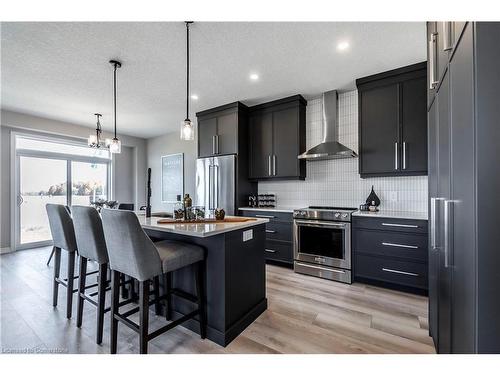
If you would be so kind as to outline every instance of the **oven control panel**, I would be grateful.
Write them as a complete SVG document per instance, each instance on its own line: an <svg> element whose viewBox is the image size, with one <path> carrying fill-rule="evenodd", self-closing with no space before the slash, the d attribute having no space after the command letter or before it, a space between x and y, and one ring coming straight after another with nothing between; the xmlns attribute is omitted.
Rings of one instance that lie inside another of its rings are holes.
<svg viewBox="0 0 500 375"><path fill-rule="evenodd" d="M294 219L318 220L331 221L336 221L351 222L351 213L354 211L323 209L316 209L306 208L304 209L299 209L294 211L293 215Z"/></svg>

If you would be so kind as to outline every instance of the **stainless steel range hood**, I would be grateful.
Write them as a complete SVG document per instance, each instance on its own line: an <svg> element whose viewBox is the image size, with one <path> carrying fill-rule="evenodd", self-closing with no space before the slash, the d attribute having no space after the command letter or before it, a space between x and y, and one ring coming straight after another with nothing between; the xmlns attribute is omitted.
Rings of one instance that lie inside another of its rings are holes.
<svg viewBox="0 0 500 375"><path fill-rule="evenodd" d="M338 138L337 107L337 99L338 97L336 89L322 94L322 115L323 137L323 142L298 156L299 159L304 159L313 161L317 160L334 159L357 157L357 154L349 148L339 143Z"/></svg>

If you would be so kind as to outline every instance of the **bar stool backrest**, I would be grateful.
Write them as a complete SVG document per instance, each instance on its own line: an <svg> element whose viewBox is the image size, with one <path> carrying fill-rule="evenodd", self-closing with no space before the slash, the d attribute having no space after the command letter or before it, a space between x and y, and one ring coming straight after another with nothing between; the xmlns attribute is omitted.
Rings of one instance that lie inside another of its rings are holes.
<svg viewBox="0 0 500 375"><path fill-rule="evenodd" d="M107 209L103 209L101 213L105 239L108 252L110 269L123 273L136 279L142 281L149 279L162 273L161 259L155 246L151 240L143 230L135 213L131 211Z"/></svg>
<svg viewBox="0 0 500 375"><path fill-rule="evenodd" d="M77 246L73 224L69 209L66 205L52 204L46 204L46 210L48 215L49 223L53 241L53 246L72 252L77 250Z"/></svg>
<svg viewBox="0 0 500 375"><path fill-rule="evenodd" d="M100 264L108 263L108 255L101 218L95 208L86 206L72 206L72 214L78 250L80 255L88 259L95 261Z"/></svg>

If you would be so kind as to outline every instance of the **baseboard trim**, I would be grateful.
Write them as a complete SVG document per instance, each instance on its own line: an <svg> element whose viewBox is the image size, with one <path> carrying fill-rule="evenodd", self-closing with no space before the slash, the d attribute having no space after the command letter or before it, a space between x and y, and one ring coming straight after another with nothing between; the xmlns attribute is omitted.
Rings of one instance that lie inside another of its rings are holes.
<svg viewBox="0 0 500 375"><path fill-rule="evenodd" d="M0 248L0 254L5 254L13 252L14 250L11 249L11 247L4 247Z"/></svg>

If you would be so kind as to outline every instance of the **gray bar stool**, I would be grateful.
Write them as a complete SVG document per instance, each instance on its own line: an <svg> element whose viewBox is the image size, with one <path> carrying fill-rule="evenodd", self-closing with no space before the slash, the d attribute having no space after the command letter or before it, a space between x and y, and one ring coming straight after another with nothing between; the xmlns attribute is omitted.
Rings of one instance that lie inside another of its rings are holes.
<svg viewBox="0 0 500 375"><path fill-rule="evenodd" d="M92 207L84 206L72 206L72 214L79 257L80 261L79 274L79 281L77 307L77 327L81 327L83 318L83 314L84 302L87 301L97 308L97 323L96 344L102 344L104 314L111 309L105 307L106 291L109 290L107 277L108 265L108 256L101 219L96 209ZM98 263L98 280L97 284L86 285L87 265L89 260ZM98 291L86 294L85 289L96 287ZM125 305L133 300L122 301L120 305ZM97 302L93 297L97 296Z"/></svg>
<svg viewBox="0 0 500 375"><path fill-rule="evenodd" d="M78 290L73 289L75 275L74 277L75 255L77 251L77 247L73 223L68 206L53 204L46 204L46 209L53 241L53 250L55 257L53 287L53 307L57 306L58 298L58 286L62 285L67 288L66 315L69 320L72 315L72 305L73 293ZM60 279L61 253L62 249L68 252L67 279ZM96 273L95 271L88 274Z"/></svg>
<svg viewBox="0 0 500 375"><path fill-rule="evenodd" d="M112 277L111 328L111 354L117 353L117 335L118 321L123 323L138 333L140 337L140 354L147 353L147 345L150 340L198 315L200 326L200 335L203 340L206 335L206 316L204 296L204 274L205 262L204 249L196 245L173 241L162 241L153 243L141 227L135 212L119 210L103 209L101 212ZM167 298L171 293L197 303L197 308L193 311L153 332L148 333L149 317L149 306ZM175 289L167 290L164 296L156 294L153 301L149 301L149 293L150 279L155 278L157 281L159 276L191 265L195 265L196 269L195 275L197 292L196 296ZM119 278L121 273L138 280L139 284L139 307L119 314ZM135 323L126 317L139 312L139 324Z"/></svg>

